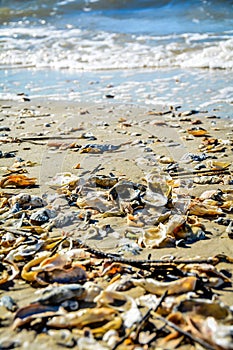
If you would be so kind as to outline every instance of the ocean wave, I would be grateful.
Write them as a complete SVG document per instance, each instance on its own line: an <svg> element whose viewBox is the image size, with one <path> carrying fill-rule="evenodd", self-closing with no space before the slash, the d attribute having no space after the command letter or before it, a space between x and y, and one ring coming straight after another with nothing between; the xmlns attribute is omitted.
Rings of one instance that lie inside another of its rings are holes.
<svg viewBox="0 0 233 350"><path fill-rule="evenodd" d="M213 33L188 33L177 35L157 36L139 35L139 36L127 34L103 32L93 32L76 28L61 30L52 27L44 26L46 27L28 28L21 27L13 28L5 28L0 30L0 68L3 69L31 67L40 68L79 70L90 71L97 70L175 67L190 68L233 69L233 32L227 32L220 35Z"/></svg>

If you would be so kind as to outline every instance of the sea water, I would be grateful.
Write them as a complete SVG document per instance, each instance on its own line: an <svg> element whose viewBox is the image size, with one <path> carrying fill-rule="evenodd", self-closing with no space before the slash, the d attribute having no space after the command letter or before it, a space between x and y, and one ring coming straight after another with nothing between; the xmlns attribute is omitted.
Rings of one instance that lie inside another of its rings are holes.
<svg viewBox="0 0 233 350"><path fill-rule="evenodd" d="M18 99L18 94L25 93L31 98L40 97L55 99L70 99L80 101L101 101L110 97L117 101L145 104L178 104L192 108L217 108L221 106L230 117L233 103L233 1L201 0L194 1L176 0L159 1L145 0L30 0L0 0L0 99Z"/></svg>

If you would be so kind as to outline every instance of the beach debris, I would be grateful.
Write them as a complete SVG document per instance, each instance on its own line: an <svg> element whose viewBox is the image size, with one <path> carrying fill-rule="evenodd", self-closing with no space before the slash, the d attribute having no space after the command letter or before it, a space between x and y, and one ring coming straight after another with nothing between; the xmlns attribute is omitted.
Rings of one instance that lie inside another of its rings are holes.
<svg viewBox="0 0 233 350"><path fill-rule="evenodd" d="M7 295L5 295L0 298L0 306L3 306L8 310L12 312L15 312L16 311L18 307L16 303L13 299L13 298Z"/></svg>
<svg viewBox="0 0 233 350"><path fill-rule="evenodd" d="M103 144L87 144L81 147L79 152L82 153L86 153L101 154L105 152L112 152L118 150L121 146L121 145Z"/></svg>
<svg viewBox="0 0 233 350"><path fill-rule="evenodd" d="M175 108L159 112L165 119L149 121L151 115L155 119L157 113L152 111L140 122L121 114L115 120L115 126L121 143L116 146L104 141L97 131L93 134L84 122L81 128L60 128L58 136L49 134L53 119L42 121L47 134L34 136L1 139L3 149L2 156L17 154L17 149L9 153L6 143L30 142L37 145L43 141L48 152L53 153L52 147L76 156L71 164L76 164L75 169L58 173L50 180L48 192L41 194L35 179L25 176L26 168L35 165L18 157L12 168L2 167L0 202L0 312L1 334L12 334L12 343L4 343L5 348L17 343L18 337L31 334L39 340L43 337L59 346L86 349L145 349L204 348L212 350L226 350L232 348L232 331L233 315L231 305L227 305L232 287L232 271L233 257L224 253L224 244L219 248L215 245L216 255L210 257L205 249L213 238L227 244L232 237L232 219L233 197L230 153L232 141L215 138L217 129L200 128L202 119L192 120L190 110L179 117ZM176 140L152 135L144 137L144 132L141 127L148 124L152 128L178 128L195 142L201 136L201 143L198 149L179 157L172 153L172 146L180 144ZM114 140L111 125L104 120L94 124L103 131L108 124L109 140ZM33 110L23 110L21 117L37 117ZM190 244L201 253L203 248L204 257L194 255ZM182 123L188 123L192 127L188 129ZM70 134L82 130L82 135ZM135 148L140 153L132 157ZM91 160L86 168L85 159ZM93 143L98 138L100 144ZM138 166L139 172L133 170Z"/></svg>
<svg viewBox="0 0 233 350"><path fill-rule="evenodd" d="M21 209L26 209L31 208L29 209L39 208L44 206L47 205L46 201L40 197L26 193L23 192L17 195L14 195L8 199L8 201L13 211L13 208L17 207Z"/></svg>
<svg viewBox="0 0 233 350"><path fill-rule="evenodd" d="M14 174L6 176L0 180L0 186L1 188L12 187L20 187L18 188L32 187L36 185L37 179L35 178L30 178L25 175L21 174L13 175Z"/></svg>
<svg viewBox="0 0 233 350"><path fill-rule="evenodd" d="M208 133L208 131L201 127L193 127L189 129L188 128L187 132L192 135L196 137L202 137L207 135Z"/></svg>
<svg viewBox="0 0 233 350"><path fill-rule="evenodd" d="M51 188L56 189L65 186L69 185L71 186L75 186L79 180L79 177L69 172L64 172L66 173L57 173L51 180L48 184Z"/></svg>

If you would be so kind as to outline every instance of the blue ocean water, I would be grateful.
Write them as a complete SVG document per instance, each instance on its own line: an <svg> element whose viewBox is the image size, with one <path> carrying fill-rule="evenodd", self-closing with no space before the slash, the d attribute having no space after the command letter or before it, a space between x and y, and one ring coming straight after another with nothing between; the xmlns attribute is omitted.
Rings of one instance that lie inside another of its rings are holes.
<svg viewBox="0 0 233 350"><path fill-rule="evenodd" d="M201 0L196 1L174 0L161 1L143 0L50 0L46 1L38 0L0 0L0 98L17 98L17 93L24 91L31 97L67 98L78 100L102 100L109 91L119 100L143 103L180 103L195 106L209 104L225 104L231 107L233 99L233 1Z"/></svg>

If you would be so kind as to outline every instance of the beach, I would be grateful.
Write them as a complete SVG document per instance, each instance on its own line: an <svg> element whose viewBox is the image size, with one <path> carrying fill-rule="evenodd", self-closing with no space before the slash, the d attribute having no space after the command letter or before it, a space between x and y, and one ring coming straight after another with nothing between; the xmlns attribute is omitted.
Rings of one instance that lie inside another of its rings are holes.
<svg viewBox="0 0 233 350"><path fill-rule="evenodd" d="M1 198L7 198L8 202L2 205L1 230L1 256L6 262L10 259L3 239L7 233L14 236L15 232L25 233L25 245L31 234L46 240L67 237L74 241L80 241L96 250L130 259L160 259L201 260L223 255L232 258L232 234L228 226L232 219L231 204L212 199L207 200L206 215L201 214L202 207L192 212L192 201L200 197L206 191L213 191L212 196L219 190L231 197L232 193L232 141L233 125L230 119L220 118L211 111L183 110L181 106L140 106L109 101L102 103L82 104L69 101L52 101L44 99L27 101L1 101L1 123L2 127L1 144ZM100 185L96 182L89 192L78 193L76 188L84 188L94 176L104 176L108 181L116 179L116 183L125 182L132 186L149 184L148 174L155 174L154 186L159 187L159 201L166 182L172 184L171 203L172 216L160 220L166 225L174 214L186 217L190 226L194 219L200 229L195 239L188 240L185 234L161 245L157 243L148 243L142 232L157 226L156 222L150 223L151 218L164 207L169 207L168 203L162 204L158 202L152 214L144 214L147 209L146 200L140 215L140 206L133 209L125 206L120 214L108 208L100 193L111 193L112 185ZM32 324L27 331L23 325L18 329L12 330L15 312L7 311L1 305L1 330L2 348L12 346L23 349L33 345L33 349L43 345L60 349L62 341L62 330L53 336L52 330L45 326L44 331L37 331L30 321L25 324ZM13 298L19 308L25 307L35 300L48 283L39 285L22 278L22 268L35 256L44 255L43 246L37 249L33 255L23 255L19 258L14 258L17 250L13 243L11 260L20 268L15 278L1 285L2 294ZM50 218L41 223L30 221L30 206L26 208L24 217L20 214L9 215L12 210L9 206L9 198L21 193L38 196L46 201L44 207L55 211L55 218L61 213L71 220L50 225L54 219ZM232 286L222 286L214 291L215 298L229 307L232 303ZM11 174L22 174L30 178L37 179L34 186L21 186L4 180ZM232 276L232 264L224 260L218 264L218 271L225 271L226 276ZM204 148L206 144L203 140L216 140L212 149ZM83 226L87 212L91 215L91 219ZM73 248L66 246L60 247L61 251ZM76 340L75 332L69 330ZM63 174L59 179L56 174ZM90 148L94 144L98 148ZM41 226L41 232L36 231ZM217 210L216 214L210 211ZM216 219L223 218L222 222Z"/></svg>
<svg viewBox="0 0 233 350"><path fill-rule="evenodd" d="M232 216L233 191L232 166L233 130L232 106L233 102L233 6L231 1L205 0L196 1L90 0L24 0L0 0L0 309L0 350L15 349L47 349L112 350L192 349L225 350L233 349L232 310L233 239Z"/></svg>

